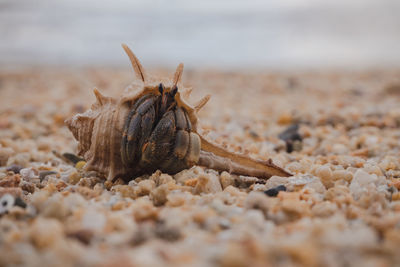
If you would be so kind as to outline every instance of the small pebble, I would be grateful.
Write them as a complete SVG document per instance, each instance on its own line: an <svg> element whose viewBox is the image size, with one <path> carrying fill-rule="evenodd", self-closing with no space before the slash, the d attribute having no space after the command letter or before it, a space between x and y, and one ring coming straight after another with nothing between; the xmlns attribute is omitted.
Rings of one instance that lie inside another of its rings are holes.
<svg viewBox="0 0 400 267"><path fill-rule="evenodd" d="M389 83L391 84L387 84L384 88L384 93L394 95L400 95L400 83Z"/></svg>
<svg viewBox="0 0 400 267"><path fill-rule="evenodd" d="M276 197L280 191L286 191L286 187L284 185L280 185L274 188L269 189L263 192L267 195L271 197Z"/></svg>
<svg viewBox="0 0 400 267"><path fill-rule="evenodd" d="M23 200L19 197L18 197L14 199L16 200L15 201L14 205L17 206L18 206L24 209L28 206L27 205L24 201L25 200Z"/></svg>
<svg viewBox="0 0 400 267"><path fill-rule="evenodd" d="M400 192L396 192L398 193L394 193L392 196L392 201L396 201L400 200Z"/></svg>
<svg viewBox="0 0 400 267"><path fill-rule="evenodd" d="M162 239L167 241L172 242L176 241L180 239L182 235L179 229L178 229L174 227L168 227L164 224L158 224L156 227L155 232L156 236Z"/></svg>
<svg viewBox="0 0 400 267"><path fill-rule="evenodd" d="M36 171L31 168L24 168L19 171L21 172L19 172L23 180L27 180L28 181L34 178L37 178L37 171Z"/></svg>
<svg viewBox="0 0 400 267"><path fill-rule="evenodd" d="M21 179L19 175L17 174L10 176L4 178L0 180L0 187L18 187L21 181Z"/></svg>
<svg viewBox="0 0 400 267"><path fill-rule="evenodd" d="M82 160L80 161L75 164L75 168L79 170L83 168L85 165L86 163L87 162Z"/></svg>
<svg viewBox="0 0 400 267"><path fill-rule="evenodd" d="M19 174L21 169L23 168L22 166L15 164L13 164L11 165L6 168L7 171L11 171L15 173L15 174Z"/></svg>
<svg viewBox="0 0 400 267"><path fill-rule="evenodd" d="M94 234L93 231L86 229L81 229L67 234L68 237L71 238L75 239L79 241L85 245L89 245L91 241Z"/></svg>
<svg viewBox="0 0 400 267"><path fill-rule="evenodd" d="M35 191L35 186L32 182L22 181L20 184L20 188L24 191L28 192L29 193L34 193Z"/></svg>
<svg viewBox="0 0 400 267"><path fill-rule="evenodd" d="M74 154L70 153L65 153L63 154L62 155L62 156L72 163L75 164L76 164L81 161L84 161L84 159Z"/></svg>
<svg viewBox="0 0 400 267"><path fill-rule="evenodd" d="M81 178L78 173L78 172L75 171L73 172L69 175L69 182L72 184L77 184Z"/></svg>
<svg viewBox="0 0 400 267"><path fill-rule="evenodd" d="M0 199L0 215L6 213L14 206L15 202L15 197L10 194L4 194Z"/></svg>
<svg viewBox="0 0 400 267"><path fill-rule="evenodd" d="M39 177L40 181L43 181L44 178L49 175L57 174L57 172L53 171L40 171L39 173Z"/></svg>
<svg viewBox="0 0 400 267"><path fill-rule="evenodd" d="M9 158L14 154L14 150L12 148L4 147L0 147L0 166L3 166L7 164Z"/></svg>
<svg viewBox="0 0 400 267"><path fill-rule="evenodd" d="M286 142L286 150L289 154L290 153L294 151L300 151L302 148L302 138L300 134L298 133L299 125L297 124L292 124L282 132L280 133L278 137L284 141Z"/></svg>

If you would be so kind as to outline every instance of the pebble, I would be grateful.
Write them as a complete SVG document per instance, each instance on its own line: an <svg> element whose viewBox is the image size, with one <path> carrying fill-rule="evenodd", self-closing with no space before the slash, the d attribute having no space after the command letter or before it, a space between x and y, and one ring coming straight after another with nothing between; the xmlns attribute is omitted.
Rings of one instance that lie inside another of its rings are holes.
<svg viewBox="0 0 400 267"><path fill-rule="evenodd" d="M291 172L294 173L301 173L303 171L303 167L300 162L292 162L290 163L285 167Z"/></svg>
<svg viewBox="0 0 400 267"><path fill-rule="evenodd" d="M313 216L320 217L328 217L334 215L337 210L337 205L329 201L325 201L318 203L312 207L311 211L313 215Z"/></svg>
<svg viewBox="0 0 400 267"><path fill-rule="evenodd" d="M155 187L156 186L154 181L152 180L142 180L144 181L140 181L134 188L134 191L137 197L138 196L142 196L149 195L150 193Z"/></svg>
<svg viewBox="0 0 400 267"><path fill-rule="evenodd" d="M78 230L71 232L67 233L67 236L70 238L76 239L85 245L89 245L94 235L94 234L91 230L85 229L80 229L82 230Z"/></svg>
<svg viewBox="0 0 400 267"><path fill-rule="evenodd" d="M15 164L13 164L9 166L5 169L8 171L11 171L15 173L13 174L19 174L21 169L23 169L23 167Z"/></svg>
<svg viewBox="0 0 400 267"><path fill-rule="evenodd" d="M84 159L72 153L65 153L63 154L62 155L62 156L75 165L76 164L81 161L84 161Z"/></svg>
<svg viewBox="0 0 400 267"><path fill-rule="evenodd" d="M24 180L28 181L38 177L37 172L32 168L25 168L20 170L21 178Z"/></svg>
<svg viewBox="0 0 400 267"><path fill-rule="evenodd" d="M13 156L9 157L7 161L7 165L14 165L12 164L18 165L24 167L28 166L29 162L31 158L31 157L30 153L26 152L22 152L24 153L19 153Z"/></svg>
<svg viewBox="0 0 400 267"><path fill-rule="evenodd" d="M29 193L34 193L35 191L35 185L31 182L25 181L21 181L20 186L21 189Z"/></svg>
<svg viewBox="0 0 400 267"><path fill-rule="evenodd" d="M17 206L18 206L24 209L28 206L27 205L23 199L19 197L17 197L16 196L14 205ZM0 202L1 204L1 200Z"/></svg>
<svg viewBox="0 0 400 267"><path fill-rule="evenodd" d="M169 242L173 242L179 240L182 236L182 235L179 229L175 227L169 227L164 224L158 224L155 229L155 235L160 238Z"/></svg>
<svg viewBox="0 0 400 267"><path fill-rule="evenodd" d="M152 199L155 206L160 206L164 205L167 201L167 196L169 192L168 186L167 184L163 184L159 186L151 191L150 195Z"/></svg>
<svg viewBox="0 0 400 267"><path fill-rule="evenodd" d="M334 144L332 148L332 152L339 155L347 154L348 153L348 149L345 145L341 144Z"/></svg>
<svg viewBox="0 0 400 267"><path fill-rule="evenodd" d="M398 193L394 193L392 196L392 201L399 201L400 199L400 192L396 192Z"/></svg>
<svg viewBox="0 0 400 267"><path fill-rule="evenodd" d="M39 177L40 181L41 181L47 177L45 176L58 174L57 172L53 171L40 171L39 173Z"/></svg>
<svg viewBox="0 0 400 267"><path fill-rule="evenodd" d="M235 184L235 180L233 176L227 172L225 171L221 173L220 178L220 183L222 187L222 189L224 189L229 186Z"/></svg>
<svg viewBox="0 0 400 267"><path fill-rule="evenodd" d="M5 166L7 163L10 157L15 153L13 149L8 147L4 147L0 146L0 166Z"/></svg>
<svg viewBox="0 0 400 267"><path fill-rule="evenodd" d="M323 165L316 170L315 174L319 177L326 188L331 188L334 184L334 182L332 178L332 171L328 165Z"/></svg>
<svg viewBox="0 0 400 267"><path fill-rule="evenodd" d="M340 180L344 180L348 182L352 182L351 181L353 177L353 174L350 172L346 170L334 170L332 173L332 180L335 181Z"/></svg>
<svg viewBox="0 0 400 267"><path fill-rule="evenodd" d="M263 192L267 195L271 197L276 197L280 191L286 191L286 187L284 185L280 185L274 188L269 189Z"/></svg>
<svg viewBox="0 0 400 267"><path fill-rule="evenodd" d="M92 231L95 233L97 233L101 232L104 228L106 224L107 219L103 213L95 210L86 210L82 217L81 225L82 229L84 229Z"/></svg>
<svg viewBox="0 0 400 267"><path fill-rule="evenodd" d="M0 199L0 215L6 213L14 206L15 202L15 197L10 194L4 194Z"/></svg>
<svg viewBox="0 0 400 267"><path fill-rule="evenodd" d="M34 220L29 230L31 242L39 249L43 249L52 247L63 238L63 228L61 224L58 220L39 217Z"/></svg>
<svg viewBox="0 0 400 267"><path fill-rule="evenodd" d="M81 161L83 160L79 161L75 164L75 168L78 170L79 170L83 169L84 165L85 167L86 161Z"/></svg>
<svg viewBox="0 0 400 267"><path fill-rule="evenodd" d="M302 148L302 138L298 131L299 129L299 125L297 124L292 124L277 136L281 139L286 142L286 152L290 153L294 151L300 151Z"/></svg>
<svg viewBox="0 0 400 267"><path fill-rule="evenodd" d="M78 172L74 171L76 172L71 172L73 173L69 174L69 182L72 184L77 184L80 180L81 178Z"/></svg>
<svg viewBox="0 0 400 267"><path fill-rule="evenodd" d="M276 176L272 176L272 177L268 179L265 185L267 189L269 189L277 187L283 184L286 185L288 183L288 179L284 177Z"/></svg>
<svg viewBox="0 0 400 267"><path fill-rule="evenodd" d="M197 183L194 189L195 194L206 193L215 193L220 192L222 191L222 187L218 177L214 174L213 173L210 173L206 174L201 174L198 178Z"/></svg>
<svg viewBox="0 0 400 267"><path fill-rule="evenodd" d="M291 115L289 112L285 112L281 114L280 115L278 118L277 123L280 124L285 125L283 124L288 124L292 123L293 119L292 113Z"/></svg>
<svg viewBox="0 0 400 267"><path fill-rule="evenodd" d="M376 187L374 183L378 180L377 176L374 174L370 174L360 169L356 171L349 187L350 191L352 192L354 196L359 197L361 193L362 193L367 191L367 186L370 185L374 187Z"/></svg>
<svg viewBox="0 0 400 267"><path fill-rule="evenodd" d="M0 180L0 187L18 187L21 181L20 175L18 174L13 174L15 175L8 176Z"/></svg>

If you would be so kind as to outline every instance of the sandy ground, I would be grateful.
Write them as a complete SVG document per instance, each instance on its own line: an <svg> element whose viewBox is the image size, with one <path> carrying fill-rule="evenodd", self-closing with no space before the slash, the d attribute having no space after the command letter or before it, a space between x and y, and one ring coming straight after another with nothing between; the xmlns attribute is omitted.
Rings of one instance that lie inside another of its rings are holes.
<svg viewBox="0 0 400 267"><path fill-rule="evenodd" d="M65 119L85 110L95 101L91 88L96 87L104 94L117 97L134 77L130 70L96 68L88 69L39 69L0 71L0 266L278 266L393 266L400 263L398 249L400 245L400 105L400 70L349 72L272 73L268 72L223 72L212 70L184 72L183 83L194 88L192 100L209 93L214 97L200 113L201 126L205 135L233 151L264 160L271 158L277 164L295 175L289 178L272 177L268 181L195 167L172 176L158 172L138 178L128 184L104 182L96 173L82 170L84 162L71 162L62 157L63 152L76 153L78 145L64 123ZM298 124L297 138L282 141L278 135L293 124ZM286 189L275 196L268 190L281 185ZM172 75L173 71L156 70L159 75ZM287 145L292 141L291 153Z"/></svg>

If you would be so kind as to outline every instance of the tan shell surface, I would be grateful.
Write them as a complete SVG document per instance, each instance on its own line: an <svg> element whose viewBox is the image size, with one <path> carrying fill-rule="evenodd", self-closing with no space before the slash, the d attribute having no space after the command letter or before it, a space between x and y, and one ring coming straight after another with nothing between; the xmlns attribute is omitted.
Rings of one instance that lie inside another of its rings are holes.
<svg viewBox="0 0 400 267"><path fill-rule="evenodd" d="M90 170L94 170L103 174L109 179L113 178L124 173L126 169L121 164L119 148L122 136L122 130L124 118L129 110L123 106L118 106L116 100L112 98L102 96L95 90L97 99L96 103L92 105L91 109L81 114L78 114L66 121L67 127L73 132L74 136L78 141L79 155L83 156L87 163L85 169Z"/></svg>

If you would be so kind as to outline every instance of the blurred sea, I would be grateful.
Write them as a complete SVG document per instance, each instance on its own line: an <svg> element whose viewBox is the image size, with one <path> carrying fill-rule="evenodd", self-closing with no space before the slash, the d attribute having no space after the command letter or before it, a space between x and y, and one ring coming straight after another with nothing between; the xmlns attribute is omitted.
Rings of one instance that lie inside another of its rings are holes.
<svg viewBox="0 0 400 267"><path fill-rule="evenodd" d="M134 1L122 0L106 1L84 0L0 0L0 66L13 65L39 65L43 64L68 65L127 65L127 59L119 44L123 42L127 43L139 57L146 66L175 66L182 61L189 67L254 68L258 67L277 68L310 68L329 67L364 68L400 66L400 0L337 0L333 1L307 0L246 1L236 0L171 0L167 1L155 0L142 0Z"/></svg>

